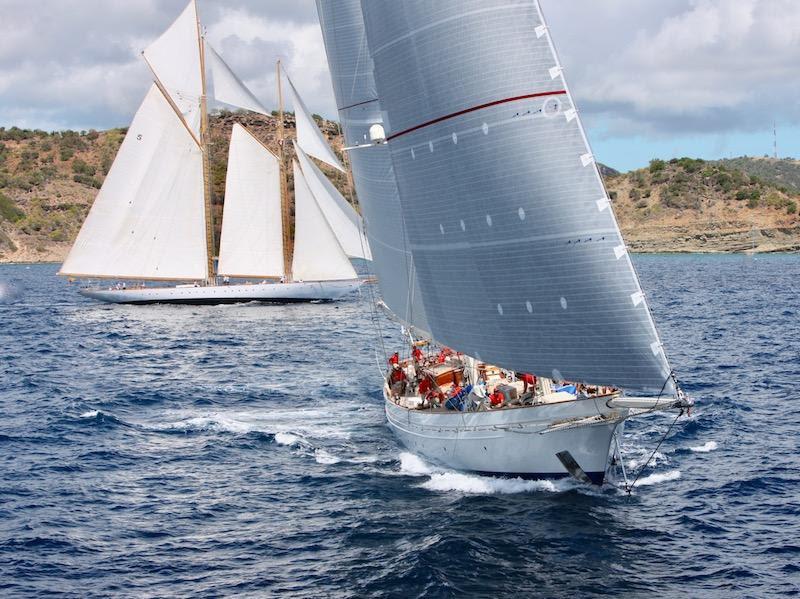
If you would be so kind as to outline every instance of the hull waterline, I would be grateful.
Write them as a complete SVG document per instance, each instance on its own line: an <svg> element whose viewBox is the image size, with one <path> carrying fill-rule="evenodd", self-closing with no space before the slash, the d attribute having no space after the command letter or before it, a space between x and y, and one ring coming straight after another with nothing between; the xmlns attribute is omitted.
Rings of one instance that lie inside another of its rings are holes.
<svg viewBox="0 0 800 599"><path fill-rule="evenodd" d="M150 304L162 304L214 305L252 302L275 303L292 303L322 301L335 301L358 289L364 281L358 280L275 283L244 285L224 285L200 287L188 286L117 289L107 289L89 288L80 290L81 294L96 300L110 303L143 305Z"/></svg>
<svg viewBox="0 0 800 599"><path fill-rule="evenodd" d="M614 433L625 411L608 409L603 399L589 399L509 409L475 412L433 412L429 410L413 410L397 405L388 398L384 403L388 424L403 445L413 452L431 461L455 470L495 476L535 479L560 479L571 475L556 454L567 450L595 484L602 484L609 462L610 451ZM599 413L609 417L608 422L548 432L542 432L557 423L595 416Z"/></svg>

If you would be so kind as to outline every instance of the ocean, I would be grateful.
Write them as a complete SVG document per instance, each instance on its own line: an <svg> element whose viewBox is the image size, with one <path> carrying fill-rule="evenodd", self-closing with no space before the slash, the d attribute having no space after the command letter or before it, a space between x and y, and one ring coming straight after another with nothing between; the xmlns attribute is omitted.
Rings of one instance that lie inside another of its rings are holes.
<svg viewBox="0 0 800 599"><path fill-rule="evenodd" d="M567 480L552 482L494 479L439 469L400 447L384 423L381 393L382 342L389 350L401 341L396 324L373 322L366 295L331 304L275 306L251 305L208 307L102 305L79 297L76 287L55 276L56 265L0 265L0 596L122 597L221 596L260 597L452 597L546 596L777 597L800 595L800 401L800 255L640 256L634 258L673 365L697 408L676 424L630 497L615 481L598 489ZM631 469L642 463L669 426L672 416L658 414L628 424L622 450Z"/></svg>

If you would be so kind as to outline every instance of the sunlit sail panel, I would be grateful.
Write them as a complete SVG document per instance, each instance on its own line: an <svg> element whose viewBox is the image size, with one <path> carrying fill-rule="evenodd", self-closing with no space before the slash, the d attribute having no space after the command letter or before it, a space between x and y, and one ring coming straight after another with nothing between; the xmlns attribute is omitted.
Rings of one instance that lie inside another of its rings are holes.
<svg viewBox="0 0 800 599"><path fill-rule="evenodd" d="M235 123L232 132L229 154L218 268L218 274L239 277L283 277L283 243L281 217L280 174L279 160L243 127Z"/></svg>
<svg viewBox="0 0 800 599"><path fill-rule="evenodd" d="M297 163L293 162L295 193L295 224L294 253L292 267L293 279L303 281L317 281L357 279L357 274L320 209Z"/></svg>
<svg viewBox="0 0 800 599"><path fill-rule="evenodd" d="M61 270L65 275L142 279L205 279L207 275L207 256L205 240L204 199L201 150L159 90L153 85L137 112L101 189Z"/></svg>
<svg viewBox="0 0 800 599"><path fill-rule="evenodd" d="M350 257L372 260L367 239L362 233L363 225L360 217L354 209L306 154L296 145L296 152L301 169L312 193L345 252Z"/></svg>
<svg viewBox="0 0 800 599"><path fill-rule="evenodd" d="M553 378L623 386L632 389L657 392L665 386L671 392L670 369L570 96L536 2L487 4L481 0L443 0L435 2L395 2L372 0L362 5L378 94L389 123L386 127L405 225L430 329L437 340L484 361Z"/></svg>
<svg viewBox="0 0 800 599"><path fill-rule="evenodd" d="M230 68L227 64L211 45L206 40L205 44L206 52L205 57L210 70L213 87L213 94L215 99L220 102L262 114L269 115L267 111L255 96Z"/></svg>
<svg viewBox="0 0 800 599"><path fill-rule="evenodd" d="M406 230L400 207L400 200L388 146L384 145L349 152L348 157L359 202L366 225L366 231L373 260L372 269L377 276L382 298L389 308L402 320L420 330L427 331L428 327L411 255L406 238ZM334 2L318 0L317 6L336 99L346 144L352 146L369 142L368 132L371 125L383 121L372 72L373 64L368 51L359 0L341 0Z"/></svg>
<svg viewBox="0 0 800 599"><path fill-rule="evenodd" d="M343 172L345 170L324 137L311 114L291 81L287 76L291 101L294 108L297 132L297 143L306 153Z"/></svg>
<svg viewBox="0 0 800 599"><path fill-rule="evenodd" d="M143 51L143 55L158 81L164 86L172 100L178 107L195 132L199 132L199 121L198 108L203 89L199 29L196 2L192 0L181 14L163 34Z"/></svg>

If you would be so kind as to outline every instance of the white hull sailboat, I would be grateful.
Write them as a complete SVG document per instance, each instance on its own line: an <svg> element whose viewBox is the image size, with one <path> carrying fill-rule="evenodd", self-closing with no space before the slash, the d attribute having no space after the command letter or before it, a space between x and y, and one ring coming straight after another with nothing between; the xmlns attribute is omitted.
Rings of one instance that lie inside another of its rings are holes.
<svg viewBox="0 0 800 599"><path fill-rule="evenodd" d="M289 166L285 149L282 84L283 73L279 62L277 71L279 106L277 156L241 124L234 125L231 135L218 261L214 261L215 245L209 180L206 63L208 58L214 100L266 115L266 110L203 37L196 6L193 0L168 30L142 53L155 81L136 114L118 154L60 273L73 278L110 280L110 285L81 289L84 296L111 303L146 304L156 303L209 304L259 301L275 303L333 301L355 291L362 283L349 258L371 259L359 215L327 179L309 156L344 170L289 80L297 121L296 159ZM294 181L294 216L289 203L288 173L290 167Z"/></svg>
<svg viewBox="0 0 800 599"><path fill-rule="evenodd" d="M680 416L692 403L679 388L625 245L537 0L497 4L476 0L439 2L316 0L358 198L366 220L382 302L408 338L403 354L392 355L383 391L388 425L407 448L434 462L457 470L532 478L575 477L585 482L602 483L613 456L618 455L624 421L659 410L676 410Z"/></svg>

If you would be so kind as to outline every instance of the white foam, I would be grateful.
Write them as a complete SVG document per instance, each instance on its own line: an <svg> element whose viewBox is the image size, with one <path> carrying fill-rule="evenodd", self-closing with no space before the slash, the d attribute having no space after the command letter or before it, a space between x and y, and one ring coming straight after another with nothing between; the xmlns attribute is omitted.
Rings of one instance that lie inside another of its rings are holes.
<svg viewBox="0 0 800 599"><path fill-rule="evenodd" d="M320 464L324 464L327 465L339 463L341 460L324 449L317 449L314 453L315 461Z"/></svg>
<svg viewBox="0 0 800 599"><path fill-rule="evenodd" d="M556 492L557 488L552 481L540 480L524 480L520 478L509 479L479 476L453 472L435 473L431 475L430 480L422 484L423 488L433 491L454 491L469 494L513 494L539 491Z"/></svg>
<svg viewBox="0 0 800 599"><path fill-rule="evenodd" d="M638 480L635 486L647 486L675 480L682 478L679 470L673 470L663 473L654 473Z"/></svg>
<svg viewBox="0 0 800 599"><path fill-rule="evenodd" d="M418 456L408 452L401 452L400 457L400 472L405 475L416 476L428 476L429 480L419 485L427 490L442 492L453 491L468 494L510 494L540 491L556 492L558 488L553 481L533 481L516 478L511 479L490 477L468 474L441 469L430 465Z"/></svg>
<svg viewBox="0 0 800 599"><path fill-rule="evenodd" d="M86 418L95 418L100 414L100 410L92 410L83 413L79 415L79 418L85 419Z"/></svg>
<svg viewBox="0 0 800 599"><path fill-rule="evenodd" d="M693 452L702 453L707 453L716 450L718 446L717 442L713 441L709 441L704 444L700 446L696 446L688 448Z"/></svg>
<svg viewBox="0 0 800 599"><path fill-rule="evenodd" d="M432 468L418 456L408 452L402 452L399 457L400 459L400 469L401 473L416 476L422 476L432 474L433 472Z"/></svg>
<svg viewBox="0 0 800 599"><path fill-rule="evenodd" d="M300 438L294 434L283 432L277 432L274 437L276 442L281 445L290 446L300 443Z"/></svg>

